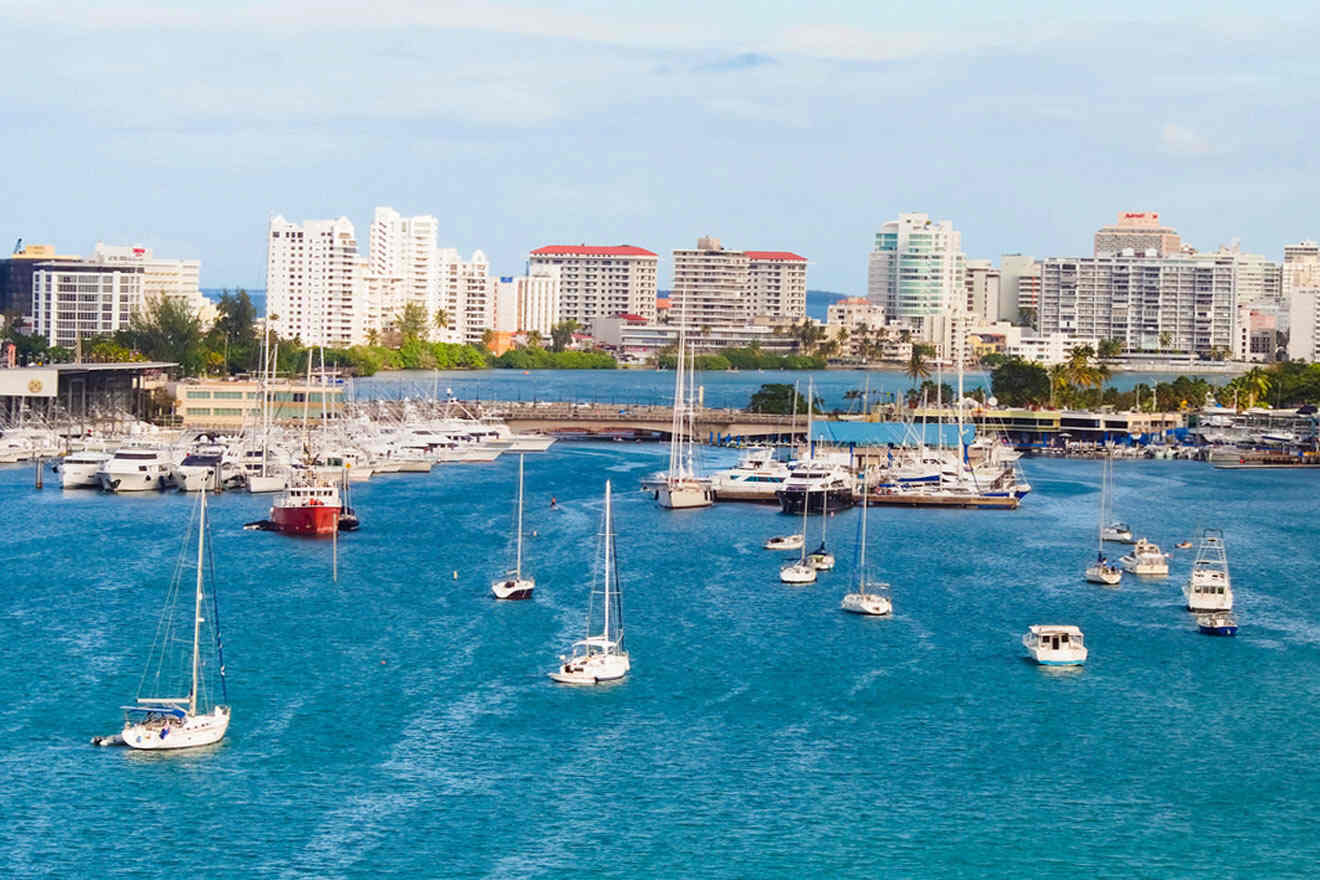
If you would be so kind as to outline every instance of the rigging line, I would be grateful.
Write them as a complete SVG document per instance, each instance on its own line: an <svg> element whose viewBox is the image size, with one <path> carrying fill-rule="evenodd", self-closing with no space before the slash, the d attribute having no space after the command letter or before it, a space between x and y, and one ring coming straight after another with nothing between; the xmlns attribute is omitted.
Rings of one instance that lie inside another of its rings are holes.
<svg viewBox="0 0 1320 880"><path fill-rule="evenodd" d="M214 550L214 543L208 531L205 537L205 542L210 579L213 620L213 634L216 647L218 672L222 690L222 699L228 703L226 678L220 618L218 604L218 591L215 573Z"/></svg>
<svg viewBox="0 0 1320 880"><path fill-rule="evenodd" d="M171 641L178 593L187 554L189 540L196 515L195 510L190 516L188 526L181 541L179 552L164 603L157 625L149 655L138 684L137 696L141 696L146 681L152 670L152 660L156 660L156 673L153 681L156 686L156 693L160 693L159 687L167 645Z"/></svg>

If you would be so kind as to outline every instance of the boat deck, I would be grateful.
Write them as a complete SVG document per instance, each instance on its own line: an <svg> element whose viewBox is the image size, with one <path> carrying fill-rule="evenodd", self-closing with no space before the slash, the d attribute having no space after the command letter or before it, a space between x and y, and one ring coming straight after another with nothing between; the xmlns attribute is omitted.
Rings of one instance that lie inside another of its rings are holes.
<svg viewBox="0 0 1320 880"><path fill-rule="evenodd" d="M1014 497L986 496L967 494L887 493L873 493L868 495L868 503L872 505L883 505L921 507L926 506L971 509L995 509L1011 510L1019 508L1020 500Z"/></svg>

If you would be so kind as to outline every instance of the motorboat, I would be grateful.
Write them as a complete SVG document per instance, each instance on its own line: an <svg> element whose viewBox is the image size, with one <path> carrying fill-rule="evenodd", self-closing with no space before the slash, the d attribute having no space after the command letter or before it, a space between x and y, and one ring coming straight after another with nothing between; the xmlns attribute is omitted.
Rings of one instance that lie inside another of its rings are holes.
<svg viewBox="0 0 1320 880"><path fill-rule="evenodd" d="M98 482L104 491L120 493L121 492L169 489L173 484L173 462L163 448L128 446L119 449L109 458L103 462L97 473Z"/></svg>
<svg viewBox="0 0 1320 880"><path fill-rule="evenodd" d="M611 487L608 480L605 487L604 532L601 547L601 564L599 569L603 574L600 591L593 585L589 600L587 637L575 643L569 655L561 655L559 666L547 675L557 683L577 685L593 685L623 679L630 671L630 657L624 645L621 591L619 586L612 518ZM600 631L593 633L596 595L600 596Z"/></svg>
<svg viewBox="0 0 1320 880"><path fill-rule="evenodd" d="M851 508L856 502L852 475L846 467L841 465L832 465L811 461L790 463L791 476L776 493L782 512L792 515L804 512L815 513L828 513Z"/></svg>
<svg viewBox="0 0 1320 880"><path fill-rule="evenodd" d="M1187 609L1194 612L1227 612L1233 609L1233 594L1222 530L1204 528L1193 567L1183 588Z"/></svg>
<svg viewBox="0 0 1320 880"><path fill-rule="evenodd" d="M229 457L224 446L207 445L194 448L173 468L173 482L183 492L238 488L246 482L244 467Z"/></svg>
<svg viewBox="0 0 1320 880"><path fill-rule="evenodd" d="M1199 633L1216 636L1236 636L1238 629L1238 624L1235 617L1229 611L1217 611L1209 613L1197 615L1196 620Z"/></svg>
<svg viewBox="0 0 1320 880"><path fill-rule="evenodd" d="M523 546L524 477L524 454L519 453L518 487L515 522L516 545L514 566L504 576L491 584L491 590L494 597L500 600L526 600L531 598L535 585L534 578L524 573L522 568Z"/></svg>
<svg viewBox="0 0 1320 880"><path fill-rule="evenodd" d="M134 705L123 707L126 717L122 732L115 738L106 738L107 744L116 741L138 750L176 750L213 744L224 737L231 719L224 674L224 667L213 586L210 607L204 592L206 561L206 491L199 494L198 534L195 588L186 603L178 601L189 594L180 590L184 565L179 565L170 591L166 616L161 622L158 639L142 681L150 696L142 696L141 689ZM177 669L170 669L173 660L181 660L170 644L171 623L180 624L174 617L184 610L178 606L184 606L190 612L184 620L191 623L192 647L189 684L187 696L171 696L169 682L179 681ZM209 623L213 638L215 663L201 663L203 623ZM207 704L214 693L208 693L205 670L215 670L224 702ZM166 687L164 694L155 689Z"/></svg>
<svg viewBox="0 0 1320 880"><path fill-rule="evenodd" d="M1167 557L1161 551L1157 545L1142 538L1136 541L1131 551L1120 558L1120 563L1124 570L1132 574L1144 576L1167 576L1169 572Z"/></svg>
<svg viewBox="0 0 1320 880"><path fill-rule="evenodd" d="M111 457L109 453L94 451L73 452L63 458L55 467L60 476L62 487L66 489L85 488L99 488L101 484L97 475L103 464Z"/></svg>
<svg viewBox="0 0 1320 880"><path fill-rule="evenodd" d="M1129 526L1123 522L1115 522L1102 528L1102 541L1106 542L1128 544L1135 544L1136 540Z"/></svg>
<svg viewBox="0 0 1320 880"><path fill-rule="evenodd" d="M1085 646L1083 633L1078 627L1070 625L1032 625L1022 639L1022 643L1029 657L1039 665L1050 666L1078 666L1084 664L1088 656L1088 651Z"/></svg>
<svg viewBox="0 0 1320 880"><path fill-rule="evenodd" d="M786 551L799 550L803 547L805 538L803 534L791 534L793 535L777 536L773 537L767 540L763 546L768 550Z"/></svg>
<svg viewBox="0 0 1320 880"><path fill-rule="evenodd" d="M734 467L713 473L709 479L715 500L746 501L776 503L776 491L783 487L791 472L786 464L774 458L774 450L769 447L755 447L748 450Z"/></svg>
<svg viewBox="0 0 1320 880"><path fill-rule="evenodd" d="M328 535L336 532L342 506L338 486L305 485L288 487L276 500L270 511L269 520L274 530L288 534L307 535Z"/></svg>

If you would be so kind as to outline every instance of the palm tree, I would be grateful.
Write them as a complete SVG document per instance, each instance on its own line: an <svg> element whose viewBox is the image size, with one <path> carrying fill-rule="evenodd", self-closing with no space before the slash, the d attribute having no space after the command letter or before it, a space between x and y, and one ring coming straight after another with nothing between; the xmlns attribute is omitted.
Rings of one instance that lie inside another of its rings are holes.
<svg viewBox="0 0 1320 880"><path fill-rule="evenodd" d="M914 343L911 348L911 353L905 369L906 374L913 380L914 389L918 379L923 379L930 376L931 372L927 357L933 353L931 346L923 343Z"/></svg>
<svg viewBox="0 0 1320 880"><path fill-rule="evenodd" d="M1252 408L1258 400L1266 398L1272 386L1269 374L1260 367L1255 367L1237 380L1240 389L1245 398L1245 408Z"/></svg>
<svg viewBox="0 0 1320 880"><path fill-rule="evenodd" d="M1172 334L1168 331L1164 331L1159 334L1159 344L1161 352L1168 351L1172 345Z"/></svg>
<svg viewBox="0 0 1320 880"><path fill-rule="evenodd" d="M1116 358L1122 353L1123 348L1122 341L1116 338L1101 339L1098 344L1097 351L1098 355L1101 360Z"/></svg>
<svg viewBox="0 0 1320 880"><path fill-rule="evenodd" d="M370 328L366 334L366 338L368 345L374 347L379 344L379 331L374 328Z"/></svg>
<svg viewBox="0 0 1320 880"><path fill-rule="evenodd" d="M527 335L527 347L541 348L544 344L543 335L537 330L530 330Z"/></svg>
<svg viewBox="0 0 1320 880"><path fill-rule="evenodd" d="M450 318L448 312L442 308L437 308L434 314L433 319L436 327L441 330L445 330L449 328L450 324Z"/></svg>

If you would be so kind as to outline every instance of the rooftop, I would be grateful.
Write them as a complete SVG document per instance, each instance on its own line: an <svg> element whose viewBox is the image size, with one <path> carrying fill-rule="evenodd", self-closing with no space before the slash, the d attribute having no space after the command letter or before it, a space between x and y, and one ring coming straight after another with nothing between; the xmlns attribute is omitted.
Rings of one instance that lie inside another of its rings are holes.
<svg viewBox="0 0 1320 880"><path fill-rule="evenodd" d="M534 256L565 255L590 256L642 256L657 257L655 253L643 248L629 245L609 246L590 246L583 244L579 245L549 245L532 250L530 254Z"/></svg>
<svg viewBox="0 0 1320 880"><path fill-rule="evenodd" d="M744 252L746 257L753 260L771 260L794 261L807 262L806 258L793 252L781 251L753 251L749 250Z"/></svg>

